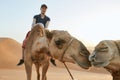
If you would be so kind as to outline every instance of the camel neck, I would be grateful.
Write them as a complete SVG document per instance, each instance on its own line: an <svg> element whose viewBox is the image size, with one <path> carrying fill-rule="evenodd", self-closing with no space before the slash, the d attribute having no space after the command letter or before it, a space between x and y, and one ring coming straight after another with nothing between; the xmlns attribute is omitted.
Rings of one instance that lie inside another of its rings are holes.
<svg viewBox="0 0 120 80"><path fill-rule="evenodd" d="M113 78L113 80L120 80L120 70L116 71L115 71L108 69L107 69L111 74Z"/></svg>
<svg viewBox="0 0 120 80"><path fill-rule="evenodd" d="M113 80L120 80L120 70L118 71L112 72Z"/></svg>

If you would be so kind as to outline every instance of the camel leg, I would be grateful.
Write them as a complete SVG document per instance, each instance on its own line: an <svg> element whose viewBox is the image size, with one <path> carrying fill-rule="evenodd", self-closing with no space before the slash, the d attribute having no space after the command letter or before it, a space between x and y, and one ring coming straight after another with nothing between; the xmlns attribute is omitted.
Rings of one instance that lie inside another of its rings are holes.
<svg viewBox="0 0 120 80"><path fill-rule="evenodd" d="M42 71L42 80L47 80L46 74L49 66L49 62L47 62L44 66L43 64Z"/></svg>
<svg viewBox="0 0 120 80"><path fill-rule="evenodd" d="M27 80L31 80L32 68L32 62L30 61L26 62L25 61L25 66L27 78Z"/></svg>
<svg viewBox="0 0 120 80"><path fill-rule="evenodd" d="M39 70L40 66L38 62L37 64L35 64L37 75L37 80L40 80L40 75Z"/></svg>

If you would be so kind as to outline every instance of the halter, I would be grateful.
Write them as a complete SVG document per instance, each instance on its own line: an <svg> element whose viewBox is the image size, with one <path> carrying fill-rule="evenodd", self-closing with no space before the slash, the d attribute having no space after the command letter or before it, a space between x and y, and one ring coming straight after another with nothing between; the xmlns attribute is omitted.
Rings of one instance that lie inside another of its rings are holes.
<svg viewBox="0 0 120 80"><path fill-rule="evenodd" d="M65 63L65 61L63 61L63 58L67 50L73 41L74 39L73 37L68 43L64 51L63 52L62 56L61 57L60 61L63 62L64 65L72 79L73 80L74 80L74 79L69 69Z"/></svg>
<svg viewBox="0 0 120 80"><path fill-rule="evenodd" d="M75 39L72 38L68 43L65 49L64 50L62 55L60 61L64 62L63 59L64 56L67 50L73 41Z"/></svg>

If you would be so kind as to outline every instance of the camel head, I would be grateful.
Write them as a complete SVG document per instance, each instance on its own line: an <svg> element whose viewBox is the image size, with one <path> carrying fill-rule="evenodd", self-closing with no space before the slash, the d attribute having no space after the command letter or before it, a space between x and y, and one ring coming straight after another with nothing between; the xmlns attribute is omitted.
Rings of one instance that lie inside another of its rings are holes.
<svg viewBox="0 0 120 80"><path fill-rule="evenodd" d="M115 67L117 67L117 66L118 64L120 68L120 61L119 63L120 57L119 48L120 50L119 46L120 48L120 40L118 44L118 41L108 40L104 40L100 42L99 43L95 48L93 52L89 57L90 62L91 60L92 65L96 66L97 67L106 67L112 69L119 69Z"/></svg>
<svg viewBox="0 0 120 80"><path fill-rule="evenodd" d="M49 49L51 54L54 58L59 60L60 61L65 62L69 62L76 63L83 68L88 69L91 65L88 59L88 58L90 54L89 52L82 42L79 41L70 35L67 31L59 30L54 30L48 33L47 31L47 33L49 40Z"/></svg>
<svg viewBox="0 0 120 80"><path fill-rule="evenodd" d="M46 37L45 30L43 26L44 25L38 24L36 24L32 29L30 33L29 39L28 42L28 48L29 46L32 53L37 53L35 52L40 53L47 53L48 51L48 42L47 44L48 40L47 42L48 39Z"/></svg>

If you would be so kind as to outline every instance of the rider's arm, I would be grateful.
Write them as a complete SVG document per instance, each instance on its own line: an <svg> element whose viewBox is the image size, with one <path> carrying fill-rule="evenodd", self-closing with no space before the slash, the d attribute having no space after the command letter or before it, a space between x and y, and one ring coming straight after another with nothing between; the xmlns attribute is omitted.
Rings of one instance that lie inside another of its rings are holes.
<svg viewBox="0 0 120 80"><path fill-rule="evenodd" d="M48 28L48 26L50 22L51 21L47 21L45 25L45 28Z"/></svg>
<svg viewBox="0 0 120 80"><path fill-rule="evenodd" d="M33 20L31 30L36 23L36 19L34 17Z"/></svg>

